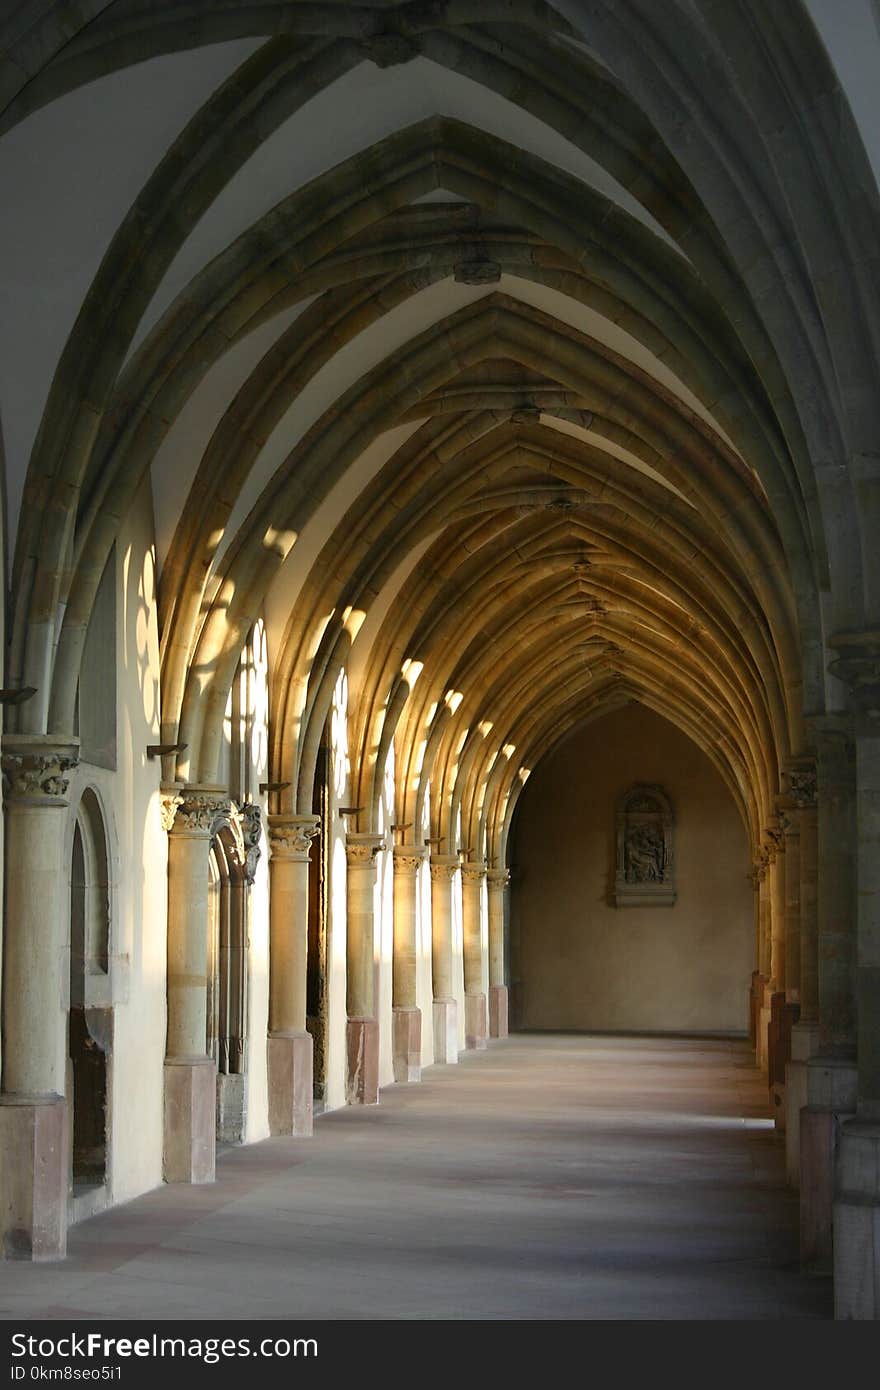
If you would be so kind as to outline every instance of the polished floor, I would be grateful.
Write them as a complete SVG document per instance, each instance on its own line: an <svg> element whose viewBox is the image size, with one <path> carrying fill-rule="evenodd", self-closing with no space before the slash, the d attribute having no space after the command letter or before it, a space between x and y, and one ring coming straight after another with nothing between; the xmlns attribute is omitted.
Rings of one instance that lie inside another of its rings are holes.
<svg viewBox="0 0 880 1390"><path fill-rule="evenodd" d="M766 1118L766 1090L743 1042L530 1034L493 1044L487 1053L465 1055L459 1066L429 1069L421 1086L387 1088L377 1109L338 1111L319 1118L313 1140L272 1140L222 1154L216 1186L162 1189L72 1229L69 1260L45 1266L0 1265L0 1317L103 1318L763 1319L831 1317L830 1282L801 1275L797 1265L796 1199L784 1185L782 1145Z"/></svg>

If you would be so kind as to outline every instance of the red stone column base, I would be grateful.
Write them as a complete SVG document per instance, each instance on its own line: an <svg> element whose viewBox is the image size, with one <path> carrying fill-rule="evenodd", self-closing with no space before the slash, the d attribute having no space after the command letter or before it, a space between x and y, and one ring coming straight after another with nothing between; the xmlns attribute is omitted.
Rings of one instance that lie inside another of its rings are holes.
<svg viewBox="0 0 880 1390"><path fill-rule="evenodd" d="M267 1040L268 1098L270 1133L274 1136L310 1137L313 1131L313 1037L307 1032L271 1034Z"/></svg>
<svg viewBox="0 0 880 1390"><path fill-rule="evenodd" d="M396 1082L415 1083L421 1081L421 1011L415 1007L394 1007L392 1013L392 1055L394 1078Z"/></svg>
<svg viewBox="0 0 880 1390"><path fill-rule="evenodd" d="M484 1050L487 1046L488 1031L487 1002L485 993L468 993L465 997L465 1045L468 1050Z"/></svg>
<svg viewBox="0 0 880 1390"><path fill-rule="evenodd" d="M435 1064L458 1064L458 1024L457 1001L452 998L435 998L433 1004L434 1056Z"/></svg>
<svg viewBox="0 0 880 1390"><path fill-rule="evenodd" d="M506 986L500 985L495 985L489 987L489 1035L493 1038L504 1038L508 1036L508 991Z"/></svg>
<svg viewBox="0 0 880 1390"><path fill-rule="evenodd" d="M177 1059L167 1058L164 1070L164 1142L163 1173L166 1183L204 1184L215 1180L217 1071L213 1059Z"/></svg>
<svg viewBox="0 0 880 1390"><path fill-rule="evenodd" d="M36 1261L63 1257L66 1253L68 1192L70 1171L68 1105L62 1097L35 1098L4 1096L0 1098L0 1228L3 1258Z"/></svg>
<svg viewBox="0 0 880 1390"><path fill-rule="evenodd" d="M379 1025L374 1018L350 1018L346 1025L347 1067L346 1099L348 1104L375 1105L379 1099Z"/></svg>

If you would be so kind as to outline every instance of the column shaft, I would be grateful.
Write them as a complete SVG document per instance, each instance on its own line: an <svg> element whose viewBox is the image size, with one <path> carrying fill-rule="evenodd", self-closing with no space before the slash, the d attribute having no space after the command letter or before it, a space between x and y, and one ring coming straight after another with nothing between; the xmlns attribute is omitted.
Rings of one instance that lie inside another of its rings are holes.
<svg viewBox="0 0 880 1390"><path fill-rule="evenodd" d="M486 872L485 864L475 862L462 865L462 911L466 1018L465 1025L467 1048L485 1048L488 1035L488 966L486 945L483 932L482 887Z"/></svg>
<svg viewBox="0 0 880 1390"><path fill-rule="evenodd" d="M820 1052L827 1056L854 1058L856 1020L854 983L857 911L856 892L856 847L857 843L855 753L852 738L845 730L822 728L817 734L819 795L818 814L818 926Z"/></svg>
<svg viewBox="0 0 880 1390"><path fill-rule="evenodd" d="M0 1102L0 1236L3 1257L37 1260L66 1254L68 1188L70 1172L69 1106L65 1098L67 1063L68 872L64 860L68 773L77 763L78 741L9 735L3 737L3 786L6 809L5 868L5 926L3 970L3 1092Z"/></svg>
<svg viewBox="0 0 880 1390"><path fill-rule="evenodd" d="M379 1029L374 1016L374 979L375 957L374 932L374 893L376 881L376 856L385 846L382 837L369 833L349 834L346 841L347 875L347 1098L350 1104L374 1104L378 1102Z"/></svg>
<svg viewBox="0 0 880 1390"><path fill-rule="evenodd" d="M211 838L232 813L231 801L223 788L184 786L167 789L164 796L164 823L169 832L168 876L167 967L168 1008L164 1100L164 1176L168 1183L203 1183L215 1180L217 1082L215 1061L207 1055L208 884Z"/></svg>
<svg viewBox="0 0 880 1390"><path fill-rule="evenodd" d="M785 889L785 972L784 985L787 1003L799 1004L801 967L800 958L800 852L799 817L793 812L785 817L785 852L783 858Z"/></svg>
<svg viewBox="0 0 880 1390"><path fill-rule="evenodd" d="M307 1137L313 1133L313 1040L307 1029L307 991L309 899L309 866L311 843L319 828L319 818L313 815L297 816L280 814L269 818L270 864L270 973L269 1034L267 1045L269 1124L271 1134Z"/></svg>
<svg viewBox="0 0 880 1390"><path fill-rule="evenodd" d="M425 849L417 846L395 846L393 852L394 879L393 908L393 1036L392 1056L395 1081L418 1082L421 1075L421 1013L417 1006L417 978L418 872L425 858Z"/></svg>
<svg viewBox="0 0 880 1390"><path fill-rule="evenodd" d="M450 1064L458 1062L458 1017L453 985L453 930L452 899L454 884L460 868L459 855L435 855L431 856L432 913L432 963L434 1050L435 1062Z"/></svg>
<svg viewBox="0 0 880 1390"><path fill-rule="evenodd" d="M393 1005L400 1008L415 1008L417 1003L416 985L417 975L417 907L418 871L425 859L425 851L415 846L395 846L393 853L394 878L393 901L394 924L393 933Z"/></svg>
<svg viewBox="0 0 880 1390"><path fill-rule="evenodd" d="M207 831L174 830L169 837L168 880L168 950L167 971L168 1013L166 1054L170 1058L206 1059L207 1053L207 947L208 889L210 838Z"/></svg>
<svg viewBox="0 0 880 1390"><path fill-rule="evenodd" d="M491 1037L506 1037L508 1033L508 993L505 977L505 939L506 891L511 877L507 870L490 870L487 875L488 923L489 1032Z"/></svg>

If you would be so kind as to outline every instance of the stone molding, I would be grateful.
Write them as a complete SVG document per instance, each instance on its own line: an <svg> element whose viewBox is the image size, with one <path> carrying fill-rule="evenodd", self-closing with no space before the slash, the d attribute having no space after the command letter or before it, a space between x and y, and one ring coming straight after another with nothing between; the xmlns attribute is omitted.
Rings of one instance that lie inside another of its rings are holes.
<svg viewBox="0 0 880 1390"><path fill-rule="evenodd" d="M64 805L69 786L69 774L79 763L79 741L40 736L4 735L2 742L2 776L3 796L6 801L20 801Z"/></svg>
<svg viewBox="0 0 880 1390"><path fill-rule="evenodd" d="M415 875L426 859L426 851L423 847L408 845L393 846L393 862L395 874L399 872L403 874L411 874Z"/></svg>
<svg viewBox="0 0 880 1390"><path fill-rule="evenodd" d="M313 815L294 816L280 814L268 816L268 834L270 854L271 859L286 859L304 861L309 861L312 841L320 832L320 817Z"/></svg>
<svg viewBox="0 0 880 1390"><path fill-rule="evenodd" d="M451 883L461 867L460 858L456 855L432 855L430 861L430 872L432 881L437 882L447 881Z"/></svg>
<svg viewBox="0 0 880 1390"><path fill-rule="evenodd" d="M255 880L257 867L261 854L262 824L262 809L258 803L249 802L241 806L237 816L242 852L242 865L245 881L251 887Z"/></svg>
<svg viewBox="0 0 880 1390"><path fill-rule="evenodd" d="M349 868L370 868L374 867L377 854L387 848L383 835L359 832L350 834L346 838L346 857Z"/></svg>

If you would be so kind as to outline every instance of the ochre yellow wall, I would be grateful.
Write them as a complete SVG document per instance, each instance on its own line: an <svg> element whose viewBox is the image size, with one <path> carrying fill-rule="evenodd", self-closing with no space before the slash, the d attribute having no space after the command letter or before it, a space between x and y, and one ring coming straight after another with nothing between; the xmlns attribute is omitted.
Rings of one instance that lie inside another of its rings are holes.
<svg viewBox="0 0 880 1390"><path fill-rule="evenodd" d="M746 831L732 798L706 754L667 721L639 705L630 705L578 731L533 770L517 813L512 856L515 874L512 896L513 981L518 981L519 1027L541 1029L680 1031L743 1031L747 1026L746 1001L754 947L754 915ZM674 804L678 899L673 907L614 908L612 896L615 858L615 814L618 797L635 782L660 783Z"/></svg>

